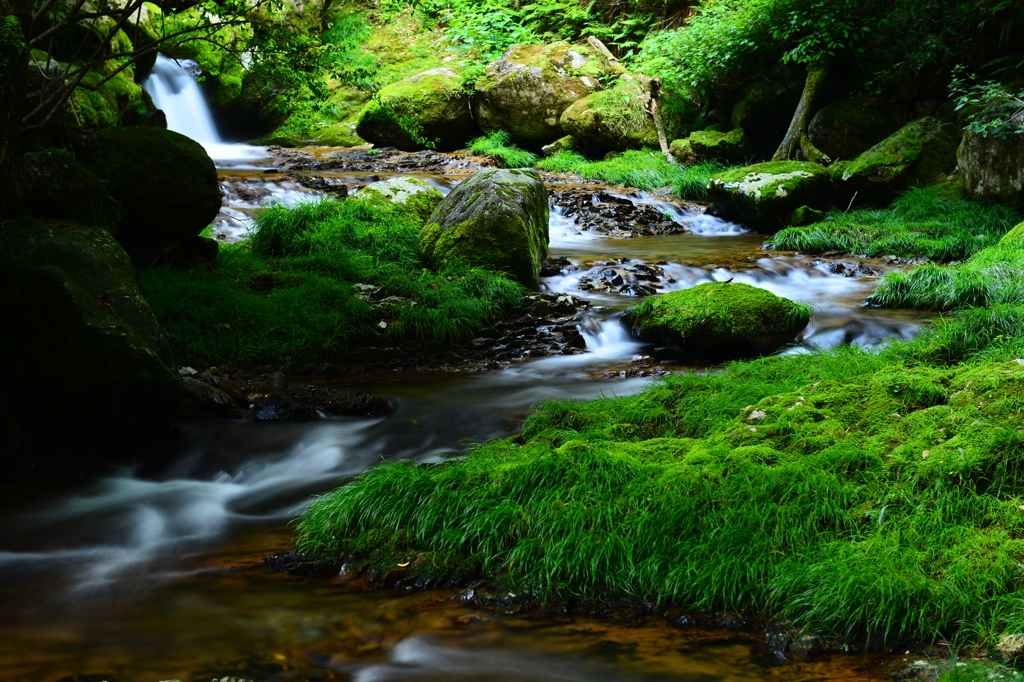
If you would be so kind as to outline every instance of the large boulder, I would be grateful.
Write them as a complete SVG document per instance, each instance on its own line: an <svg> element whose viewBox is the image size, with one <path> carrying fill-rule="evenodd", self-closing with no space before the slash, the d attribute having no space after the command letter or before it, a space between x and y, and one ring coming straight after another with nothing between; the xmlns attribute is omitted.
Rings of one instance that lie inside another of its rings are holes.
<svg viewBox="0 0 1024 682"><path fill-rule="evenodd" d="M677 346L680 355L694 359L717 362L725 360L755 357L772 353L794 340L811 319L807 308L765 290L742 283L716 282L701 284L689 289L669 293L647 300L627 310L622 320L640 340L665 346Z"/></svg>
<svg viewBox="0 0 1024 682"><path fill-rule="evenodd" d="M102 227L115 236L120 222L120 204L109 195L99 178L79 164L71 155L64 151L26 152L17 167L10 187L12 207L11 214L24 214L39 217L69 218L88 225Z"/></svg>
<svg viewBox="0 0 1024 682"><path fill-rule="evenodd" d="M708 183L708 195L727 219L755 224L765 229L779 229L787 223L793 211L802 206L821 207L827 203L830 180L828 171L815 163L788 161L762 163L729 170L712 176Z"/></svg>
<svg viewBox="0 0 1024 682"><path fill-rule="evenodd" d="M832 160L853 159L897 131L903 123L903 117L899 109L893 105L873 98L846 97L833 102L816 113L808 126L808 135L812 144Z"/></svg>
<svg viewBox="0 0 1024 682"><path fill-rule="evenodd" d="M441 192L425 181L417 178L399 177L370 184L360 189L349 197L349 201L377 203L404 207L415 214L424 222L428 219L444 197Z"/></svg>
<svg viewBox="0 0 1024 682"><path fill-rule="evenodd" d="M895 133L858 156L843 170L840 179L845 188L858 193L861 199L876 203L885 203L897 192L912 186L926 186L936 183L955 168L957 163L956 154L960 131L956 126L933 117L925 117L905 125Z"/></svg>
<svg viewBox="0 0 1024 682"><path fill-rule="evenodd" d="M605 85L625 74L625 69L605 52L590 46L572 45L564 41L546 45L512 45L499 60L490 64L477 82L474 109L478 124L485 133L503 129L510 133L512 142L538 146L550 143L566 134L560 123L560 117L569 106L595 92L604 89Z"/></svg>
<svg viewBox="0 0 1024 682"><path fill-rule="evenodd" d="M179 382L167 366L172 356L153 313L139 293L131 260L106 229L64 220L44 220L20 217L5 222L0 232L0 314L5 332L0 337L0 352L7 361L0 377L0 389L22 432L31 435L41 446L73 444L84 451L97 444L101 449L155 436L165 431L179 399Z"/></svg>
<svg viewBox="0 0 1024 682"><path fill-rule="evenodd" d="M652 116L645 109L650 99L651 79L645 76L628 74L622 76L612 88L593 93L575 102L563 111L559 119L559 123L563 131L581 143L621 151L646 147L658 148L659 140Z"/></svg>
<svg viewBox="0 0 1024 682"><path fill-rule="evenodd" d="M984 136L978 133L967 132L957 151L958 166L964 178L968 192L976 199L989 200L1024 208L1024 131L1004 137ZM1019 112L1009 121L1018 131L1024 128L1024 112Z"/></svg>
<svg viewBox="0 0 1024 682"><path fill-rule="evenodd" d="M100 131L87 140L78 154L79 161L104 182L110 195L121 203L121 219L117 239L133 258L144 259L189 256L197 247L196 236L216 218L221 206L221 198L216 169L213 162L200 144L179 133L155 127L122 127Z"/></svg>
<svg viewBox="0 0 1024 682"><path fill-rule="evenodd" d="M701 162L718 159L730 163L741 163L749 158L751 151L750 144L744 131L739 127L726 132L722 132L711 130L693 131L687 138L673 141L670 146L670 152L680 164L689 165Z"/></svg>
<svg viewBox="0 0 1024 682"><path fill-rule="evenodd" d="M806 75L792 64L780 64L766 72L755 75L751 78L737 99L731 111L731 123L734 128L742 128L748 136L754 153L768 158L772 156L785 136L800 98Z"/></svg>
<svg viewBox="0 0 1024 682"><path fill-rule="evenodd" d="M462 85L462 78L449 68L438 68L414 75L384 88L365 106L354 130L362 139L380 146L392 146L408 151L421 150L430 146L444 151L460 148L475 131L469 97Z"/></svg>
<svg viewBox="0 0 1024 682"><path fill-rule="evenodd" d="M516 280L533 289L539 288L539 272L547 255L549 210L546 189L535 171L501 169L479 171L456 187L437 207L424 228L421 238L421 245L425 259L436 268L444 268L459 264L509 272Z"/></svg>

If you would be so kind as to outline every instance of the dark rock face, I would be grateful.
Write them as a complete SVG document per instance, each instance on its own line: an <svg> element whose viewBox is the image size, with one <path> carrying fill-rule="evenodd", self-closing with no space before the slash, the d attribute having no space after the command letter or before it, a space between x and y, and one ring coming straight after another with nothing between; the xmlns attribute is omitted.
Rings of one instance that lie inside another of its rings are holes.
<svg viewBox="0 0 1024 682"><path fill-rule="evenodd" d="M78 160L105 183L111 196L121 202L121 219L117 240L134 259L189 257L196 236L216 218L221 206L221 198L215 165L201 145L179 133L155 127L136 126L106 129L87 139Z"/></svg>
<svg viewBox="0 0 1024 682"><path fill-rule="evenodd" d="M109 195L98 177L83 167L68 152L58 151L25 153L15 171L10 188L12 205L10 211L11 215L24 214L39 217L65 218L104 228L116 236L120 221L120 204Z"/></svg>
<svg viewBox="0 0 1024 682"><path fill-rule="evenodd" d="M227 392L201 381L187 376L181 378L182 392L182 398L180 412L181 416L198 419L209 418L238 419L244 417L245 412Z"/></svg>
<svg viewBox="0 0 1024 682"><path fill-rule="evenodd" d="M300 421L315 420L329 415L340 416L375 417L385 416L391 412L393 407L388 400L361 391L334 389L322 386L294 384L286 387L282 392L256 398L250 409L250 417L256 421Z"/></svg>
<svg viewBox="0 0 1024 682"><path fill-rule="evenodd" d="M42 445L113 448L118 443L151 438L165 431L179 399L179 381L164 363L170 360L169 348L148 305L139 294L129 257L106 230L64 221L21 218L5 222L0 230L0 316L6 333L0 335L0 352L8 361L0 382L0 389L20 430ZM65 409L55 412L55 397Z"/></svg>
<svg viewBox="0 0 1024 682"><path fill-rule="evenodd" d="M898 108L887 103L849 97L835 101L816 113L807 129L811 143L834 161L853 159L898 130L904 120Z"/></svg>
<svg viewBox="0 0 1024 682"><path fill-rule="evenodd" d="M985 137L975 133L967 133L957 151L959 169L963 175L968 192L976 199L995 201L1013 206L1024 207L1024 133L1019 132L1006 138ZM1011 121L1018 131L1024 127L1024 113L1018 113Z"/></svg>

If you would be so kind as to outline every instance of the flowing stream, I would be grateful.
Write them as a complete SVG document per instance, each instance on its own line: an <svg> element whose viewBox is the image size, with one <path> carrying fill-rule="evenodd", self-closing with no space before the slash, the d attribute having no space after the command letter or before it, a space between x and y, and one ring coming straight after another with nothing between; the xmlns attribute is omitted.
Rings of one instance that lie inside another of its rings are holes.
<svg viewBox="0 0 1024 682"><path fill-rule="evenodd" d="M876 344L913 336L924 322L911 311L873 311L861 305L884 265L847 259L824 261L758 250L763 238L667 198L566 180L589 190L614 193L667 214L690 234L620 238L583 231L559 209L552 212L551 251L573 265L543 285L592 300L581 324L589 353L524 361L500 372L417 375L391 372L348 379L347 384L394 399L398 409L387 419L328 419L314 423L280 424L222 421L183 424L181 438L139 456L150 464L125 468L95 482L57 487L4 487L0 500L0 680L55 682L68 675L100 674L110 681L205 680L230 676L260 680L495 680L663 680L710 681L883 679L875 658L839 656L813 662L779 661L752 634L681 626L656 615L626 621L578 615L507 612L479 607L455 589L413 594L398 590L370 590L361 584L290 577L260 563L263 557L290 548L289 522L311 497L387 458L432 463L473 443L514 434L533 404L553 397L582 399L640 391L649 379L613 379L650 350L629 336L616 316L638 298L585 284L660 267L660 292L733 278L815 306L815 317L795 351L838 343ZM247 215L268 200L293 202L311 194L264 149L228 144L219 138L193 78L177 64L162 57L146 85L175 128L204 143L218 162L228 203L218 227L219 239L244 239ZM368 184L385 174L334 170L316 173L340 183ZM419 174L447 193L471 168L448 174Z"/></svg>

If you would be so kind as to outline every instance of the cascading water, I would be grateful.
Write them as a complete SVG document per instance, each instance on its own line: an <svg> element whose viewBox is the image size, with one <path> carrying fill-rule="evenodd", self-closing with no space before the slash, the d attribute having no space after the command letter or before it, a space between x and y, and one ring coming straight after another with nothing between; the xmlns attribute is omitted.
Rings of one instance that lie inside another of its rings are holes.
<svg viewBox="0 0 1024 682"><path fill-rule="evenodd" d="M215 160L238 160L262 158L267 155L263 148L230 143L222 139L218 132L208 104L195 78L186 67L193 62L175 60L159 54L156 63L150 74L143 83L143 88L150 94L156 107L164 111L169 129L187 136L200 143Z"/></svg>

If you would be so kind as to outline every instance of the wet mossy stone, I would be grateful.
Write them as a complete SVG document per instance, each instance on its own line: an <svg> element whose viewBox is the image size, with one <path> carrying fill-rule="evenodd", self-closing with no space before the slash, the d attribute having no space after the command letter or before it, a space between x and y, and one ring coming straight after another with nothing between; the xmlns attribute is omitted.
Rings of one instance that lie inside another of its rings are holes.
<svg viewBox="0 0 1024 682"><path fill-rule="evenodd" d="M628 74L621 77L612 88L593 93L575 102L563 111L559 119L559 123L563 131L584 144L620 151L649 147L656 148L659 142L652 116L645 110L646 96L650 91L650 77Z"/></svg>
<svg viewBox="0 0 1024 682"><path fill-rule="evenodd" d="M956 155L960 132L956 126L933 117L924 117L906 125L892 135L855 158L844 170L840 179L846 189L858 192L861 198L869 202L884 203L891 199L897 192L912 186L927 186L938 182L958 165Z"/></svg>
<svg viewBox="0 0 1024 682"><path fill-rule="evenodd" d="M422 221L426 221L430 216L444 197L441 192L425 181L417 178L393 178L388 180L376 182L362 188L349 197L348 201L367 201L375 203L402 206L413 212Z"/></svg>
<svg viewBox="0 0 1024 682"><path fill-rule="evenodd" d="M172 357L153 313L137 289L134 269L127 254L106 230L69 221L19 217L5 222L0 231L0 317L9 333L0 335L0 351L9 363L0 377L0 392L7 396L16 423L39 443L56 444L78 443L85 449L93 439L106 446L163 434L178 403L180 387L176 376L167 366Z"/></svg>
<svg viewBox="0 0 1024 682"><path fill-rule="evenodd" d="M539 272L547 255L549 210L546 190L536 171L502 169L479 171L457 186L437 207L428 220L421 237L421 245L425 259L437 270L462 265L508 272L519 282L535 290L539 288Z"/></svg>
<svg viewBox="0 0 1024 682"><path fill-rule="evenodd" d="M779 230L788 221L793 211L801 206L820 207L826 203L829 186L829 171L816 164L808 162L786 161L772 161L724 171L711 177L707 187L709 197L728 219L754 224L764 229Z"/></svg>
<svg viewBox="0 0 1024 682"><path fill-rule="evenodd" d="M552 157L561 151L569 150L577 147L578 141L569 134L551 143L542 147L541 152L542 156L548 158Z"/></svg>
<svg viewBox="0 0 1024 682"><path fill-rule="evenodd" d="M79 164L71 155L64 151L26 152L15 170L10 189L12 202L11 213L42 217L67 218L89 225L100 227L116 236L120 220L120 203L110 196L98 177Z"/></svg>
<svg viewBox="0 0 1024 682"><path fill-rule="evenodd" d="M560 116L572 104L599 90L626 73L624 68L606 54L589 46L572 45L563 41L546 45L512 45L500 59L490 64L476 84L474 111L479 126L486 134L501 129L509 133L512 141L518 144L539 146L551 143L567 134L560 124Z"/></svg>
<svg viewBox="0 0 1024 682"><path fill-rule="evenodd" d="M707 129L693 132L685 139L674 140L670 146L670 153L675 157L677 161L685 165L690 165L704 161L719 159L729 163L742 163L750 156L750 144L742 128L734 128L727 132L720 132Z"/></svg>
<svg viewBox="0 0 1024 682"><path fill-rule="evenodd" d="M717 362L726 360L755 357L772 353L794 340L811 319L807 308L762 289L742 283L715 282L698 285L689 289L668 293L645 301L627 310L622 319L636 337L645 342L679 347L685 356L693 359Z"/></svg>
<svg viewBox="0 0 1024 682"><path fill-rule="evenodd" d="M1004 235L1000 240L1000 243L1015 243L1024 246L1024 222L1021 222Z"/></svg>
<svg viewBox="0 0 1024 682"><path fill-rule="evenodd" d="M972 198L993 201L1024 208L1024 131L1000 138L967 132L957 151L958 167L964 178L967 190ZM1024 128L1024 113L1018 113L1011 120L1011 124L1018 131Z"/></svg>
<svg viewBox="0 0 1024 682"><path fill-rule="evenodd" d="M121 219L117 239L132 257L143 260L167 257L175 258L189 255L188 249L195 237L216 218L221 206L221 195L214 163L200 144L179 133L155 127L132 126L107 129L93 135L85 141L78 157L80 162L102 180L113 198L121 202Z"/></svg>
<svg viewBox="0 0 1024 682"><path fill-rule="evenodd" d="M848 97L837 100L817 112L808 127L808 135L812 144L829 157L832 161L853 159L897 131L903 123L903 117L898 108L875 98L860 98Z"/></svg>
<svg viewBox="0 0 1024 682"><path fill-rule="evenodd" d="M392 146L409 152L426 149L428 141L435 149L448 151L463 147L466 141L476 130L470 107L469 97L462 85L461 76L451 69L438 68L413 75L384 88L364 108L354 130L358 137L379 146Z"/></svg>

